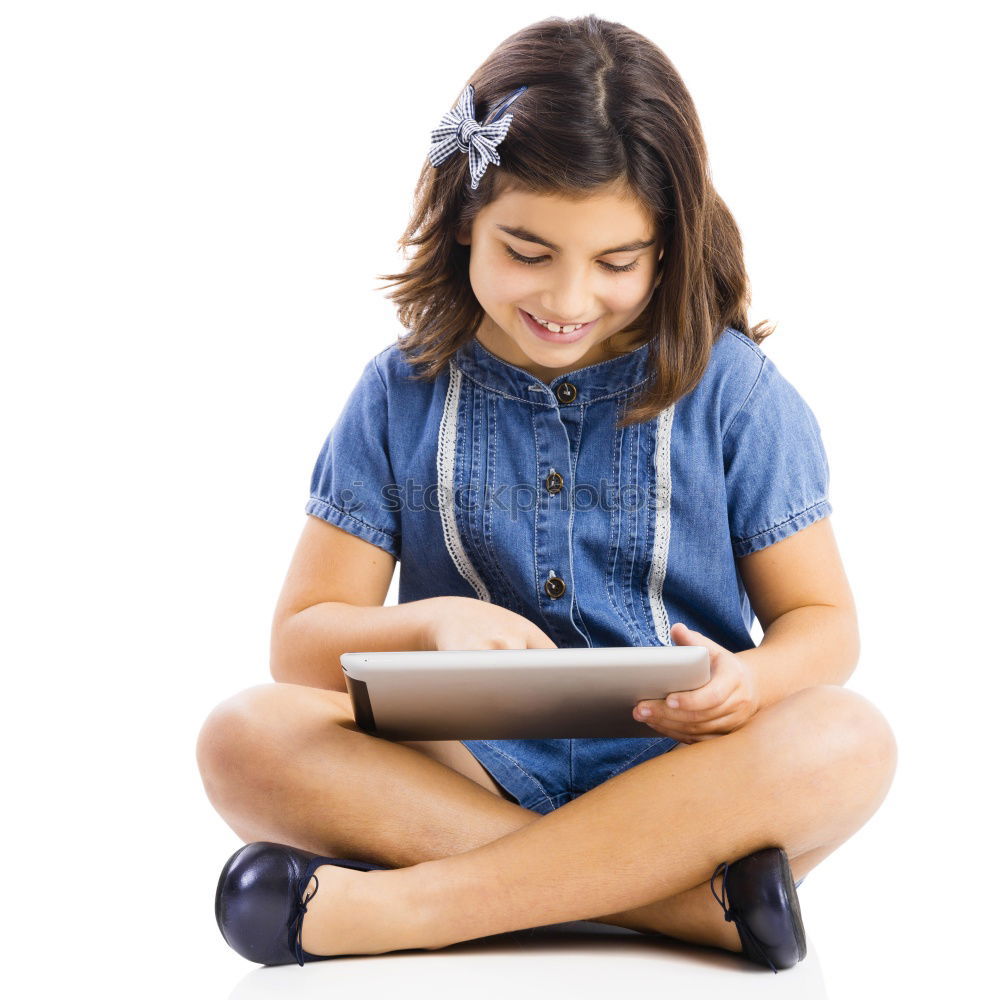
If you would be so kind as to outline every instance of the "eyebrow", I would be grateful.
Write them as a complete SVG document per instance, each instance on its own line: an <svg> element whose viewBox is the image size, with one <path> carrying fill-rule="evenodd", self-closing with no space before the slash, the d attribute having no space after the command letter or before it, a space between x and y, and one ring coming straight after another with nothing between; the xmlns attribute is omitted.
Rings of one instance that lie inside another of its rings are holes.
<svg viewBox="0 0 1000 1000"><path fill-rule="evenodd" d="M561 252L561 247L523 228L511 227L496 223L497 228L510 235L525 241L542 245L557 252ZM651 246L656 242L655 238L648 240L636 240L620 246L601 251L598 256L622 252L637 251Z"/></svg>

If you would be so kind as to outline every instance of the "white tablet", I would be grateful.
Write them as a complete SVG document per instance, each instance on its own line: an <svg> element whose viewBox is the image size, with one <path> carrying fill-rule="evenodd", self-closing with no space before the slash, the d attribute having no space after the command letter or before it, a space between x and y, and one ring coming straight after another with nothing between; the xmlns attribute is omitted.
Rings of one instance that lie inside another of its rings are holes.
<svg viewBox="0 0 1000 1000"><path fill-rule="evenodd" d="M665 698L668 693L699 688L711 678L708 651L700 646L632 647L349 652L340 657L358 728L391 740L596 738L601 737L654 737L655 730L631 717L634 707L640 700Z"/></svg>

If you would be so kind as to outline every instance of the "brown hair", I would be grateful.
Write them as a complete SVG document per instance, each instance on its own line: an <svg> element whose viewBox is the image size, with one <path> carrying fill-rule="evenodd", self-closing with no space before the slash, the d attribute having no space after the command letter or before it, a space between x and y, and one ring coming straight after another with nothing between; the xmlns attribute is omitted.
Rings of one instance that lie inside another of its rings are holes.
<svg viewBox="0 0 1000 1000"><path fill-rule="evenodd" d="M436 169L425 159L415 194L415 212L398 246L417 248L404 273L376 276L400 286L386 297L396 304L399 320L409 332L399 343L411 366L422 366L417 378L436 378L459 348L473 336L484 314L469 282L469 246L456 242L456 233L470 225L478 212L509 188L578 199L615 186L628 191L655 221L660 246L664 247L658 287L634 326L651 345L651 379L618 426L649 420L693 389L705 372L714 342L731 326L760 343L774 328L763 322L748 330L749 285L740 234L732 215L710 181L706 146L693 102L675 67L656 45L626 26L589 15L568 20L552 16L524 28L503 41L473 74L476 119L482 123L521 85L529 88L512 104L513 121L500 147L501 167L489 164L475 192L471 187L467 155L457 152Z"/></svg>

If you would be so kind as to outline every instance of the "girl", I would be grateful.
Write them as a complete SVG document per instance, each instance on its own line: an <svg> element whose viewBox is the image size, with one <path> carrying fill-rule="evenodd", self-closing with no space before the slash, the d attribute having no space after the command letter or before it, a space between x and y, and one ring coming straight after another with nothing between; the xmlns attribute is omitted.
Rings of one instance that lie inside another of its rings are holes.
<svg viewBox="0 0 1000 1000"><path fill-rule="evenodd" d="M275 612L269 684L250 688L213 709L198 738L198 762L212 804L246 844L223 866L215 911L224 939L244 957L267 964L425 948L541 925L587 918L729 950L776 971L801 961L807 949L796 889L806 874L862 826L883 801L895 771L896 745L887 721L869 701L843 687L857 664L859 644L854 604L831 530L827 459L811 409L758 346L771 331L747 326L748 284L737 225L711 184L704 141L690 96L670 61L652 42L619 24L590 17L542 20L509 37L476 72L433 134L405 244L417 249L392 296L407 334L370 359L319 455L312 478L307 521ZM526 648L696 644L709 649L712 679L699 689L635 706L649 738L395 742L367 735L356 727L338 658L348 650ZM397 559L401 565L398 606L382 607ZM749 637L755 615L765 631L759 647Z"/></svg>

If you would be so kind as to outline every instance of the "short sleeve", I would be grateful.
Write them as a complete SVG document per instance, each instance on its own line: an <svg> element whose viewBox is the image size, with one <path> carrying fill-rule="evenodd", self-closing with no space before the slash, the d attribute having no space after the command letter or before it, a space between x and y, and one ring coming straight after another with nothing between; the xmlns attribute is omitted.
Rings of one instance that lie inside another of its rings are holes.
<svg viewBox="0 0 1000 1000"><path fill-rule="evenodd" d="M813 412L795 389L766 355L754 386L722 435L729 520L734 555L739 558L777 542L833 512L828 496L829 466L819 427Z"/></svg>
<svg viewBox="0 0 1000 1000"><path fill-rule="evenodd" d="M399 559L401 548L400 506L391 468L389 452L388 399L387 389L373 356L365 367L319 453L311 478L310 495L305 511L379 547Z"/></svg>

